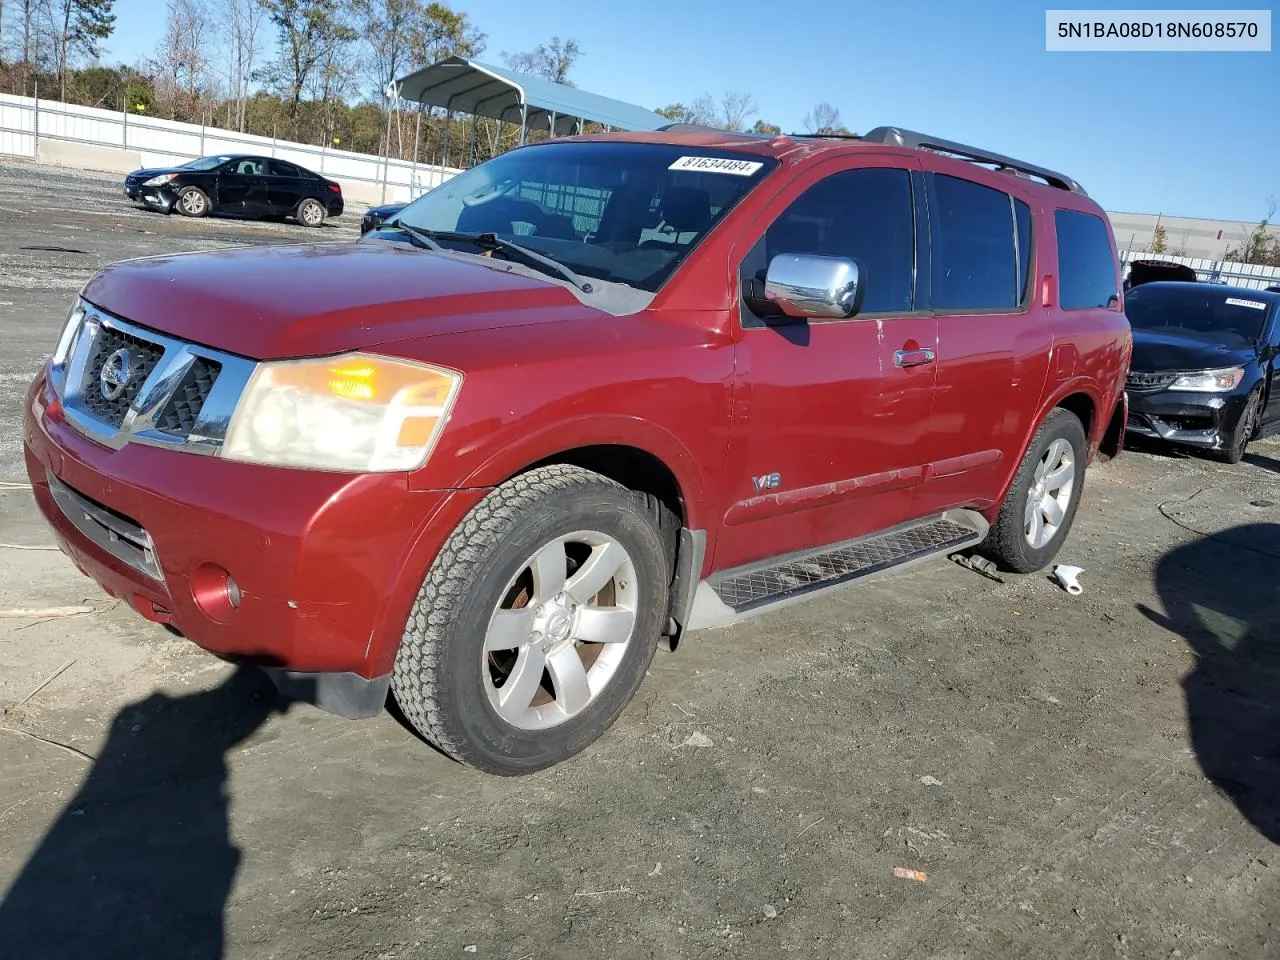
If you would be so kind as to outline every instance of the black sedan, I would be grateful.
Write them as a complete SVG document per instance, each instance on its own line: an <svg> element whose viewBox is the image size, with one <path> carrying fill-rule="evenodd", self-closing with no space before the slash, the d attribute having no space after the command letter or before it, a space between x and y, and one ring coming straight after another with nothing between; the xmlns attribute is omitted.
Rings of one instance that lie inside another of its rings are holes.
<svg viewBox="0 0 1280 960"><path fill-rule="evenodd" d="M379 226L389 218L403 209L408 204L398 203L392 203L369 208L363 216L360 225L360 231L362 235Z"/></svg>
<svg viewBox="0 0 1280 960"><path fill-rule="evenodd" d="M1125 294L1125 311L1133 330L1133 355L1126 385L1130 411L1127 432L1199 449L1219 460L1235 464L1242 459L1249 441L1280 431L1280 379L1277 375L1277 360L1280 353L1280 293L1216 284L1156 281L1133 288Z"/></svg>
<svg viewBox="0 0 1280 960"><path fill-rule="evenodd" d="M278 159L244 155L217 155L197 159L181 166L139 170L126 175L123 191L130 199L167 214L174 211L190 217L203 217L214 213L251 217L292 216L305 226L320 227L326 218L340 216L343 210L343 194L338 183L295 164Z"/></svg>

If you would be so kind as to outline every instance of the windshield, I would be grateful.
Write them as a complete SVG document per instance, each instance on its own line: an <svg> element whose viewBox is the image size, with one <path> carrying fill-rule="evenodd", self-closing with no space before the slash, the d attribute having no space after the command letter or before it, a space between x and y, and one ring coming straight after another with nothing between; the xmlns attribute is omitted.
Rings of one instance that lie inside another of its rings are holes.
<svg viewBox="0 0 1280 960"><path fill-rule="evenodd" d="M420 230L491 233L556 260L581 276L625 284L646 291L655 292L707 233L778 163L771 158L696 148L654 144L565 142L540 145L506 153L451 179L406 207L396 219ZM476 247L446 239L440 243L451 249L474 251Z"/></svg>
<svg viewBox="0 0 1280 960"><path fill-rule="evenodd" d="M211 170L230 159L228 156L210 156L196 159L182 165L182 168L200 171Z"/></svg>
<svg viewBox="0 0 1280 960"><path fill-rule="evenodd" d="M1143 285L1128 292L1125 299L1125 312L1132 328L1145 330L1164 329L1205 339L1251 343L1259 339L1262 333L1268 305L1265 300L1251 298L1246 291L1227 291L1209 286L1164 287L1153 285Z"/></svg>

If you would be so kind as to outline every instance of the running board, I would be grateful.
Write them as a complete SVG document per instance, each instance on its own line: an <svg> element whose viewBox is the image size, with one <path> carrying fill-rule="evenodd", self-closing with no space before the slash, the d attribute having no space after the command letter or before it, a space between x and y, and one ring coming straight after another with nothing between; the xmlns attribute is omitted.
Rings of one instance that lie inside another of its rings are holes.
<svg viewBox="0 0 1280 960"><path fill-rule="evenodd" d="M725 625L754 615L783 607L856 580L859 580L979 544L986 536L989 524L975 511L954 510L927 519L915 521L878 534L719 573L697 585L689 630Z"/></svg>

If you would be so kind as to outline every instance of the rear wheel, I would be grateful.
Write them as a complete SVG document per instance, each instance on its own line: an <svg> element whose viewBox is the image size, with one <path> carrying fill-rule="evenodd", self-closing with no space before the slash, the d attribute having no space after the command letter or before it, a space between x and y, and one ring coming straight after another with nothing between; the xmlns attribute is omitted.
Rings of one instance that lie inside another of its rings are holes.
<svg viewBox="0 0 1280 960"><path fill-rule="evenodd" d="M198 187L190 186L181 190L175 204L175 208L183 215L197 218L206 216L210 212L211 204L207 195Z"/></svg>
<svg viewBox="0 0 1280 960"><path fill-rule="evenodd" d="M594 742L612 725L636 692L652 659L665 619L670 566L662 531L667 525L656 501L583 468L557 465L533 470L502 485L482 500L452 534L426 577L406 627L393 674L392 689L403 714L422 736L453 757L490 773L512 775L537 771L572 757Z"/></svg>
<svg viewBox="0 0 1280 960"><path fill-rule="evenodd" d="M1260 385L1250 393L1235 429L1222 449L1210 453L1211 457L1225 463L1235 464L1242 461L1248 445L1256 432L1261 411L1262 391Z"/></svg>
<svg viewBox="0 0 1280 960"><path fill-rule="evenodd" d="M321 203L311 197L302 201L297 212L297 219L304 225L310 227L320 227L324 222L327 212Z"/></svg>
<svg viewBox="0 0 1280 960"><path fill-rule="evenodd" d="M1086 442L1085 432L1078 418L1067 410L1059 408L1052 411L1038 430L1026 452L997 518L982 550L1010 571L1028 573L1044 568L1057 555L1073 523L1084 481Z"/></svg>

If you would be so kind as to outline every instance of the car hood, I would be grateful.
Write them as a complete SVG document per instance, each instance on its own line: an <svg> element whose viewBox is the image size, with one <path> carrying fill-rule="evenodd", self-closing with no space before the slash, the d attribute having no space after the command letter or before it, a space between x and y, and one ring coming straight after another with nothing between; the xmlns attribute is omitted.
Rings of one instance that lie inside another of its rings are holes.
<svg viewBox="0 0 1280 960"><path fill-rule="evenodd" d="M1178 372L1213 369L1245 364L1256 357L1256 349L1250 346L1221 344L1211 333L1200 338L1186 333L1175 335L1166 331L1134 329L1131 369L1140 372Z"/></svg>
<svg viewBox="0 0 1280 960"><path fill-rule="evenodd" d="M507 269L507 263L420 250L400 243L343 242L244 247L212 252L188 253L124 261L103 269L85 287L83 298L103 310L149 328L207 346L259 360L329 354L424 337L600 315L561 285Z"/></svg>
<svg viewBox="0 0 1280 960"><path fill-rule="evenodd" d="M164 174L179 174L196 172L188 168L174 167L166 167L162 168L146 168L133 171L127 175L127 179L136 180L145 179Z"/></svg>

